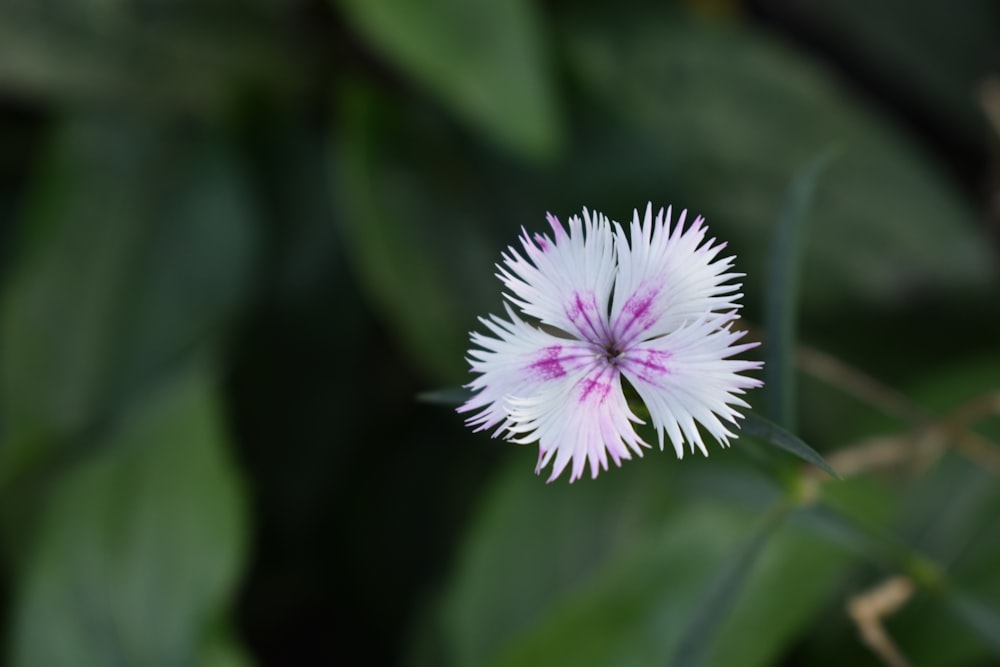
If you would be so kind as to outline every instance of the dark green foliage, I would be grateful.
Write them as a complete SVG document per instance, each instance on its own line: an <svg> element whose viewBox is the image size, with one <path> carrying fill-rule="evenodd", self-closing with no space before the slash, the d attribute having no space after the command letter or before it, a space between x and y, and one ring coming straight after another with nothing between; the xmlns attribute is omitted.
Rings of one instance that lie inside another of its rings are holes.
<svg viewBox="0 0 1000 667"><path fill-rule="evenodd" d="M988 179L996 137L978 91L1000 57L997 8L985 0L947 4L890 2L576 3L556 1L250 0L9 1L0 6L0 584L3 657L13 666L410 664L423 666L878 665L844 611L846 601L893 575L908 576L917 592L884 626L904 654L921 667L977 666L995 663L1000 635L1000 457L997 250L987 217L997 185ZM755 408L731 449L711 446L708 460L653 450L594 479L548 484L532 474L537 452L468 432L452 409L466 380L467 332L502 305L494 264L522 229L543 230L546 210L564 218L588 205L622 221L648 201L706 215L710 229L737 256L750 339L765 340L768 386L747 396ZM838 156L820 169L815 159L833 145Z"/></svg>

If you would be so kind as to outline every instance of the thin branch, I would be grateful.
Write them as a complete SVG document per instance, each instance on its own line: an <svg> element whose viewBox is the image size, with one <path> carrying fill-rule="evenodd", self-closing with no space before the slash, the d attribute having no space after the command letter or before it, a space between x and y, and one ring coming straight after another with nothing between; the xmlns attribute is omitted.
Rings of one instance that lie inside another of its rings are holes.
<svg viewBox="0 0 1000 667"><path fill-rule="evenodd" d="M847 613L856 625L863 642L889 667L910 667L909 662L885 630L883 621L900 610L910 599L914 591L914 584L908 577L897 575L886 580L863 594L851 597L847 604Z"/></svg>
<svg viewBox="0 0 1000 667"><path fill-rule="evenodd" d="M797 350L797 359L799 367L806 373L839 389L889 416L897 418L908 423L920 423L934 417L933 414L900 392L857 369L820 350L800 344Z"/></svg>

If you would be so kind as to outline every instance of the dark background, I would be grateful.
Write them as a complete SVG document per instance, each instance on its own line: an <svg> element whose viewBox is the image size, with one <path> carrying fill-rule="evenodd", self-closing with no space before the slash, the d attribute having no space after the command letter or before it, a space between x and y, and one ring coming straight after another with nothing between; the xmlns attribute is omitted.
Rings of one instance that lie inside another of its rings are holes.
<svg viewBox="0 0 1000 667"><path fill-rule="evenodd" d="M536 453L468 432L450 407L416 401L418 393L465 383L467 332L502 302L492 266L523 227L542 230L546 210L564 219L587 205L622 221L650 200L706 215L712 232L730 243L745 277L745 318L761 337L773 230L790 184L807 162L832 147L837 155L816 183L799 293L802 342L835 358L839 372L803 362L798 432L825 455L882 436L893 456L823 488L829 502L871 533L935 564L948 580L938 591L891 557L804 512L776 533L706 660L722 664L877 664L844 611L844 601L899 571L918 579L918 594L887 627L915 665L986 665L997 659L1000 543L996 408L976 401L1000 389L997 148L1000 137L1000 8L994 2L810 1L577 2L122 0L55 2L8 0L0 6L0 466L5 656L9 665L665 664L709 584L775 495L736 446L701 462L654 452L596 480L547 485L532 474ZM963 608L955 591L974 591L976 602Z"/></svg>

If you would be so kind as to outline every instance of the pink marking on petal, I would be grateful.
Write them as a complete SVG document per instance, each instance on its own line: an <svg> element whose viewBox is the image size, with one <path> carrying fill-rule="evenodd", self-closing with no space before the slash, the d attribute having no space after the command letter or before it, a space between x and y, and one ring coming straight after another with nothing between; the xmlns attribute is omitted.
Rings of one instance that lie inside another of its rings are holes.
<svg viewBox="0 0 1000 667"><path fill-rule="evenodd" d="M630 296L623 306L618 318L614 325L614 330L619 343L624 344L631 341L635 336L651 327L656 321L656 315L650 311L660 291L654 288L649 290L639 291ZM634 332L633 327L638 327Z"/></svg>
<svg viewBox="0 0 1000 667"><path fill-rule="evenodd" d="M589 401L593 401L597 403L602 403L610 391L612 387L611 383L599 379L595 380L586 377L580 384L581 392L578 401L582 403Z"/></svg>
<svg viewBox="0 0 1000 667"><path fill-rule="evenodd" d="M552 228L555 235L555 239L557 243L562 239L568 238L565 231L557 217L550 213L546 213L547 220Z"/></svg>
<svg viewBox="0 0 1000 667"><path fill-rule="evenodd" d="M560 358L563 348L560 344L543 348L541 358L531 364L528 368L533 371L541 380L551 380L566 376L566 371Z"/></svg>
<svg viewBox="0 0 1000 667"><path fill-rule="evenodd" d="M645 315L649 310L655 295L647 294L640 297L635 295L627 302L623 308L623 312L626 313L634 319L638 319Z"/></svg>
<svg viewBox="0 0 1000 667"><path fill-rule="evenodd" d="M590 332L587 337L591 342L599 344L605 342L606 335L601 320L595 296L591 293L586 299L578 292L574 292L574 300L564 312L572 323L579 327L582 333Z"/></svg>
<svg viewBox="0 0 1000 667"><path fill-rule="evenodd" d="M672 372L667 365L667 361L672 358L673 354L668 351L650 349L642 351L641 358L637 361L640 365L649 370L667 374Z"/></svg>
<svg viewBox="0 0 1000 667"><path fill-rule="evenodd" d="M644 382L655 385L658 378L665 375L671 375L673 371L668 364L673 355L670 351L647 349L638 351L634 350L626 353L625 364L628 372Z"/></svg>

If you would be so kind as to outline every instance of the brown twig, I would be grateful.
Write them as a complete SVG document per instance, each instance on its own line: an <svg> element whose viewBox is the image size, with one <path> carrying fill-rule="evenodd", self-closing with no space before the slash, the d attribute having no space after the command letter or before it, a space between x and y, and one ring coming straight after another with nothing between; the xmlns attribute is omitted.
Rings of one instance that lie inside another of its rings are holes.
<svg viewBox="0 0 1000 667"><path fill-rule="evenodd" d="M1000 415L1000 392L990 392L958 407L944 417L923 424L905 433L870 438L835 451L828 458L831 465L844 477L911 465L918 469L925 469L934 463L951 444L959 454L996 476L1000 477L1000 446L971 429L973 424L988 416Z"/></svg>
<svg viewBox="0 0 1000 667"><path fill-rule="evenodd" d="M833 386L888 415L909 423L919 423L932 418L933 414L901 393L859 370L818 349L799 344L796 354L797 363L804 372Z"/></svg>
<svg viewBox="0 0 1000 667"><path fill-rule="evenodd" d="M884 619L900 610L910 599L914 591L914 584L907 576L895 575L862 594L849 598L847 605L847 613L856 625L863 642L889 667L909 667L909 662L886 631L883 623Z"/></svg>
<svg viewBox="0 0 1000 667"><path fill-rule="evenodd" d="M895 389L823 351L801 344L796 347L796 364L805 373L908 425L909 429L901 433L876 437L837 449L827 457L832 466L843 476L847 477L874 471L890 470L909 465L916 470L926 469L942 455L950 443L958 453L994 475L1000 477L1000 445L970 429L971 425L987 416L1000 415L1000 391L990 392L956 408L943 418L939 416ZM764 339L762 328L742 320L741 325L755 338ZM1000 123L1000 78L992 83L996 85L997 119Z"/></svg>
<svg viewBox="0 0 1000 667"><path fill-rule="evenodd" d="M993 129L996 136L1000 139L1000 78L996 77L989 77L980 84L979 91L979 98L980 104L988 121Z"/></svg>

